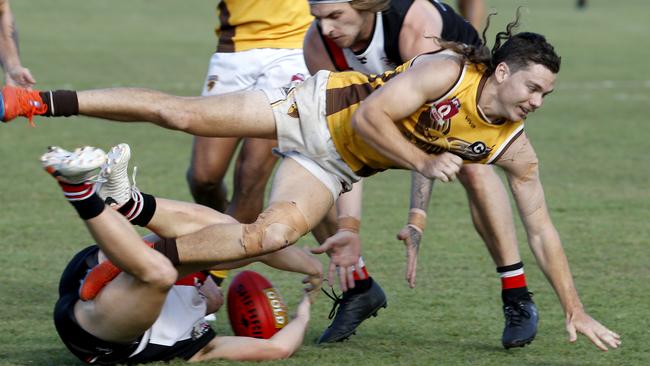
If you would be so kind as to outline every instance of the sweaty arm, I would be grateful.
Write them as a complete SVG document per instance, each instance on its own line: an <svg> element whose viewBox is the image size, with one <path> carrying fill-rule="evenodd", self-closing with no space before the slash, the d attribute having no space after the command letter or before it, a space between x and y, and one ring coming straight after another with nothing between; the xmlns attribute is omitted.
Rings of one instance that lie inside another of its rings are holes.
<svg viewBox="0 0 650 366"><path fill-rule="evenodd" d="M585 335L600 349L607 350L606 344L616 349L620 343L619 336L602 325L588 315L585 311L577 293L567 259L558 233L551 220L545 200L542 186L539 178L538 161L534 150L525 134L521 134L504 153L497 162L505 171L523 223L525 227L529 244L538 264L554 289L560 301L566 316L566 328L571 342L576 341L576 331Z"/></svg>
<svg viewBox="0 0 650 366"><path fill-rule="evenodd" d="M359 108L352 117L352 125L355 131L370 145L389 159L398 167L417 171L426 177L431 179L435 178L446 182L454 179L455 175L462 165L462 159L450 153L445 153L438 155L428 155L406 139L400 132L394 122L405 118L414 113L429 100L435 100L445 93L454 83L459 72L460 64L456 56L445 54L423 55L407 70L389 81L379 89L371 94Z"/></svg>

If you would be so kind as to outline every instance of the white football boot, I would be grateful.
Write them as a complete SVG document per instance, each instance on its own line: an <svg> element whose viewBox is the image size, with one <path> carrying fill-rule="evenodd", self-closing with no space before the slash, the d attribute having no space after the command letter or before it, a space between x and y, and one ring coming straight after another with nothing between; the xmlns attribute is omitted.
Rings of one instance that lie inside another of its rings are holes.
<svg viewBox="0 0 650 366"><path fill-rule="evenodd" d="M79 184L101 181L100 174L101 168L107 159L106 153L99 148L88 146L83 147L71 152L56 146L49 146L47 152L41 156L40 160L44 169L56 179L61 182L74 185Z"/></svg>
<svg viewBox="0 0 650 366"><path fill-rule="evenodd" d="M99 186L98 195L109 205L116 204L119 208L129 201L132 196L132 192L135 187L131 187L128 176L128 165L131 154L129 145L124 142L111 148L107 155L107 159L101 171L100 176L104 182ZM134 179L135 177L135 168L134 170Z"/></svg>

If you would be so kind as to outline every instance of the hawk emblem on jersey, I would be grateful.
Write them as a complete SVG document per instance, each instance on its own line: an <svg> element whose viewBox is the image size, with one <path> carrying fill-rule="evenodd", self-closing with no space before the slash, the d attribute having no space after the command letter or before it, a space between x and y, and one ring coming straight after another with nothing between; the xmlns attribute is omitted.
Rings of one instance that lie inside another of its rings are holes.
<svg viewBox="0 0 650 366"><path fill-rule="evenodd" d="M452 123L451 118L459 113L461 105L457 98L453 98L434 104L428 111L424 111L419 117L414 131L408 136L413 143L419 148L427 153L438 154L446 151L451 152L468 161L479 161L488 156L492 149L481 141L470 142L454 137L447 136L451 132Z"/></svg>
<svg viewBox="0 0 650 366"><path fill-rule="evenodd" d="M287 114L291 117L295 118L299 118L299 112L295 103L292 103L287 112Z"/></svg>
<svg viewBox="0 0 650 366"><path fill-rule="evenodd" d="M208 92L212 91L212 90L218 81L219 79L218 75L209 75L207 80L206 87Z"/></svg>

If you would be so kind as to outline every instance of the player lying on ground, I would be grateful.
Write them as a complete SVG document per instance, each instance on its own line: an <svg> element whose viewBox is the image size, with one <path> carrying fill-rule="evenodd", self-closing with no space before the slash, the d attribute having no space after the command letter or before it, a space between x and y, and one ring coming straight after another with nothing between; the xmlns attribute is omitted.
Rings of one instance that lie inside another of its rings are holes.
<svg viewBox="0 0 650 366"><path fill-rule="evenodd" d="M217 311L223 302L223 296L219 288L197 268L232 269L250 262L228 263L209 267L210 261L205 261L203 266L174 266L170 260L158 251L167 241L154 235L147 237L150 246L145 243L121 213L105 205L105 199L114 204L128 196L133 202L126 172L129 155L128 145L121 144L112 149L108 157L100 149L88 147L71 152L58 148L51 148L41 159L43 166L58 182L67 198L80 215L97 244L80 251L71 261L62 275L59 289L60 297L55 308L55 324L61 338L71 352L84 362L100 364L139 363L183 358L192 362L218 358L237 360L270 360L290 357L300 346L309 320L310 303L306 295L298 306L295 319L268 340L245 337L219 337L203 319L206 314ZM165 228L157 234L180 235L201 226L201 217L210 222L234 222L230 217L201 206L155 198L157 206L151 218L150 226ZM313 275L311 283L318 283L321 263L300 249L289 251L284 250L259 259L270 265ZM96 293L92 293L94 299L86 301L80 300L80 283L87 283L96 269L106 263L107 257L123 271ZM142 201L142 194L133 189L133 196ZM143 207L132 207L136 212Z"/></svg>
<svg viewBox="0 0 650 366"><path fill-rule="evenodd" d="M386 169L403 168L417 171L428 178L447 182L453 180L463 163L492 163L504 169L537 262L555 290L565 313L570 342L577 340L576 331L584 334L601 350L620 345L619 336L588 315L579 299L559 235L551 221L541 184L537 157L523 130L523 119L542 106L544 97L553 90L561 60L542 35L526 32L512 35L510 23L507 32L500 33L491 55L469 46L443 42L444 51L420 56L383 75L366 75L355 72L334 73L320 72L295 88L243 92L210 97L177 97L150 90L122 88L86 91L63 91L41 92L9 87L3 89L4 122L21 115L69 116L78 114L125 122L148 121L163 127L203 136L241 136L278 139L282 160L273 181L269 206L253 224L217 224L169 243L168 247L180 264L214 261L229 261L257 256L284 248L294 243L322 219L341 192L348 190L353 182ZM332 252L332 263L338 266L341 279L353 283L350 267L358 263L358 253ZM330 265L330 278L336 269Z"/></svg>

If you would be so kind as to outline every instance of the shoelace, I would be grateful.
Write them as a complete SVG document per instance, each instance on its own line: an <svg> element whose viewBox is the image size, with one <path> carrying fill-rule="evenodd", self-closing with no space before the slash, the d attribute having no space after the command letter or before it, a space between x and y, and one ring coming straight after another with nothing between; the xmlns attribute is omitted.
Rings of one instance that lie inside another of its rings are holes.
<svg viewBox="0 0 650 366"><path fill-rule="evenodd" d="M131 194L131 195L135 202L138 203L142 200L142 196L143 195L139 194L139 190L136 185L137 166L134 166L133 169L131 179L132 177Z"/></svg>
<svg viewBox="0 0 650 366"><path fill-rule="evenodd" d="M331 289L331 294L327 292L324 288L321 288L321 291L334 302L329 314L327 318L331 320L336 314L337 310L343 299L342 296L336 294L333 287Z"/></svg>
<svg viewBox="0 0 650 366"><path fill-rule="evenodd" d="M506 321L508 325L517 326L521 325L523 318L530 319L531 315L525 308L525 304L522 301L511 304L505 306L505 313Z"/></svg>
<svg viewBox="0 0 650 366"><path fill-rule="evenodd" d="M47 110L47 104L40 102L34 100L31 96L32 91L18 89L16 93L17 100L18 106L28 106L26 111L24 113L25 117L27 117L29 121L30 126L35 127L35 123L33 121L33 116L39 114L44 114Z"/></svg>

